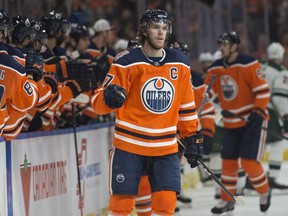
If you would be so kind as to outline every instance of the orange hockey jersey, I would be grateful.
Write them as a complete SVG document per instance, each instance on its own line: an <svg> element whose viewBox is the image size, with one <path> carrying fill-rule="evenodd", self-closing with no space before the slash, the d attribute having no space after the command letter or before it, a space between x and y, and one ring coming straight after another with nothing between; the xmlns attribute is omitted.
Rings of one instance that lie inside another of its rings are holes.
<svg viewBox="0 0 288 216"><path fill-rule="evenodd" d="M198 126L198 120L194 97L194 93L192 88L189 62L186 56L181 52L177 50L163 49L163 57L154 62L145 55L140 48L136 48L129 51L125 51L117 56L106 77L102 87L96 90L90 98L93 109L99 114L104 114L115 111L116 122L115 120L114 146L125 151L147 156L156 156L174 153L178 151L176 136L177 128L182 138L195 134ZM103 102L103 91L106 86L112 84L117 84L125 88L127 95L126 101L122 107L116 110L111 109Z"/></svg>
<svg viewBox="0 0 288 216"><path fill-rule="evenodd" d="M270 94L269 87L261 70L261 67L258 60L247 55L239 54L235 61L232 64L228 65L221 59L215 61L208 70L205 81L206 85L210 80L212 75L216 75L216 80L212 88L211 93L217 94L222 110L228 110L233 113L240 115L245 118L248 117L252 110L256 107L263 109L268 113L266 108L270 99ZM224 127L229 128L236 128L245 126L245 122L239 118L235 117L224 117L223 119Z"/></svg>
<svg viewBox="0 0 288 216"><path fill-rule="evenodd" d="M12 56L8 55L7 51L0 50L0 85L1 117L0 121L1 129L1 133L4 137L7 132L7 139L11 139L8 137L14 137L15 131L19 132L21 129L23 121L23 117L27 112L29 110L35 106L38 100L38 90L35 82L27 79L26 74L24 67L17 62ZM4 127L5 131L3 132Z"/></svg>
<svg viewBox="0 0 288 216"><path fill-rule="evenodd" d="M215 110L213 104L209 101L205 101L204 105L200 113L199 114L199 109L206 93L207 85L204 84L204 81L200 74L196 72L192 71L192 82L194 90L195 99L195 103L197 108L198 115L200 114L199 118L200 120L200 124L202 133L210 137L213 137L215 132L215 127L214 122L216 114L215 115Z"/></svg>

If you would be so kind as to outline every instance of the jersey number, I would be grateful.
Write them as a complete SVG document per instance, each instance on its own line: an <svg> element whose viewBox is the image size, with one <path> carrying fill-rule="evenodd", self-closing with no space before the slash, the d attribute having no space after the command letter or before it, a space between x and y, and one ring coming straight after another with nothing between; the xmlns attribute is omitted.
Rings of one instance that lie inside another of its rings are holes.
<svg viewBox="0 0 288 216"><path fill-rule="evenodd" d="M29 82L30 81L26 81L24 84L24 90L26 91L27 95L31 96L33 93L33 89Z"/></svg>
<svg viewBox="0 0 288 216"><path fill-rule="evenodd" d="M109 74L107 74L103 83L103 87L105 87L109 85L112 81L114 77L113 75Z"/></svg>
<svg viewBox="0 0 288 216"><path fill-rule="evenodd" d="M5 91L5 87L2 85L0 85L0 104L2 104L2 99Z"/></svg>

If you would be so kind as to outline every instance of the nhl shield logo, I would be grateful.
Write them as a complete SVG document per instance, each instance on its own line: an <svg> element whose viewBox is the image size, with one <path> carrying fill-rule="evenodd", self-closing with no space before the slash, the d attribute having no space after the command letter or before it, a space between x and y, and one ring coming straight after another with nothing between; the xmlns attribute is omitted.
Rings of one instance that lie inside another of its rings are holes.
<svg viewBox="0 0 288 216"><path fill-rule="evenodd" d="M174 96L174 88L170 81L165 78L161 77L155 77L151 79L150 79L144 84L142 89L141 92L141 98L145 108L149 111L156 114L161 114L167 112L171 106Z"/></svg>
<svg viewBox="0 0 288 216"><path fill-rule="evenodd" d="M221 81L220 79L221 84L222 94L225 100L230 101L234 99L237 96L238 92L238 88L237 84L234 79L227 75L223 75L225 76L221 76Z"/></svg>

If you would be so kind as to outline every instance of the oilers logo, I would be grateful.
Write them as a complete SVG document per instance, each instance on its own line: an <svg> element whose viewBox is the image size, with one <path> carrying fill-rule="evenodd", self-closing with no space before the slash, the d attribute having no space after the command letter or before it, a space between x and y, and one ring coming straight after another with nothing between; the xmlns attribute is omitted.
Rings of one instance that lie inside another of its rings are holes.
<svg viewBox="0 0 288 216"><path fill-rule="evenodd" d="M148 80L143 86L141 92L141 98L145 108L149 111L156 114L161 114L167 112L171 106L174 96L174 88L170 81L165 78L161 77L155 77L153 78Z"/></svg>
<svg viewBox="0 0 288 216"><path fill-rule="evenodd" d="M226 75L225 76L221 76L220 83L221 81L222 96L223 94L224 99L230 101L234 99L237 96L238 92L238 88L237 84L230 76Z"/></svg>

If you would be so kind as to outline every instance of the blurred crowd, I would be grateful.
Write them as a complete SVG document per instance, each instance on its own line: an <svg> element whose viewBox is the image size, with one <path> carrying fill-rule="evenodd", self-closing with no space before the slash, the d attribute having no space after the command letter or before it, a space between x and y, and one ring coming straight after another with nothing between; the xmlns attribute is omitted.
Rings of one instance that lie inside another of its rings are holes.
<svg viewBox="0 0 288 216"><path fill-rule="evenodd" d="M23 10L19 9L19 1L9 2L9 13L14 16L17 15L25 15L37 20L49 9L65 14L70 21L82 24L88 27L92 27L96 20L103 18L109 21L114 28L115 35L109 46L113 46L119 39L129 40L135 38L139 16L147 8L160 8L168 12L173 21L173 25L174 32L169 42L180 40L190 45L193 50L191 53L192 66L199 70L199 65L196 60L200 52L206 51L213 52L216 47L213 38L218 37L221 32L235 30L240 36L242 42L240 50L250 54L255 57L265 60L267 57L265 49L272 42L279 42L288 50L288 16L286 12L288 8L288 2L284 0L271 0L267 1L261 0L222 0L218 1L210 0L181 1L177 9L175 0L156 1L148 0L141 2L134 0L81 0L61 1L52 0L50 1L42 1L28 0L26 5L22 5ZM219 28L219 30L214 30L213 36L208 32L204 32L206 38L210 34L209 43L205 42L207 44L213 43L213 46L202 48L200 43L205 39L199 33L205 28L204 17L207 12L209 17L211 15L209 28ZM284 64L288 67L288 59L285 57ZM221 18L221 27L215 22ZM183 24L188 26L185 29L178 26ZM233 23L228 26L228 22ZM204 7L205 10L199 10ZM186 37L180 35L188 35ZM218 12L221 7L221 12Z"/></svg>

